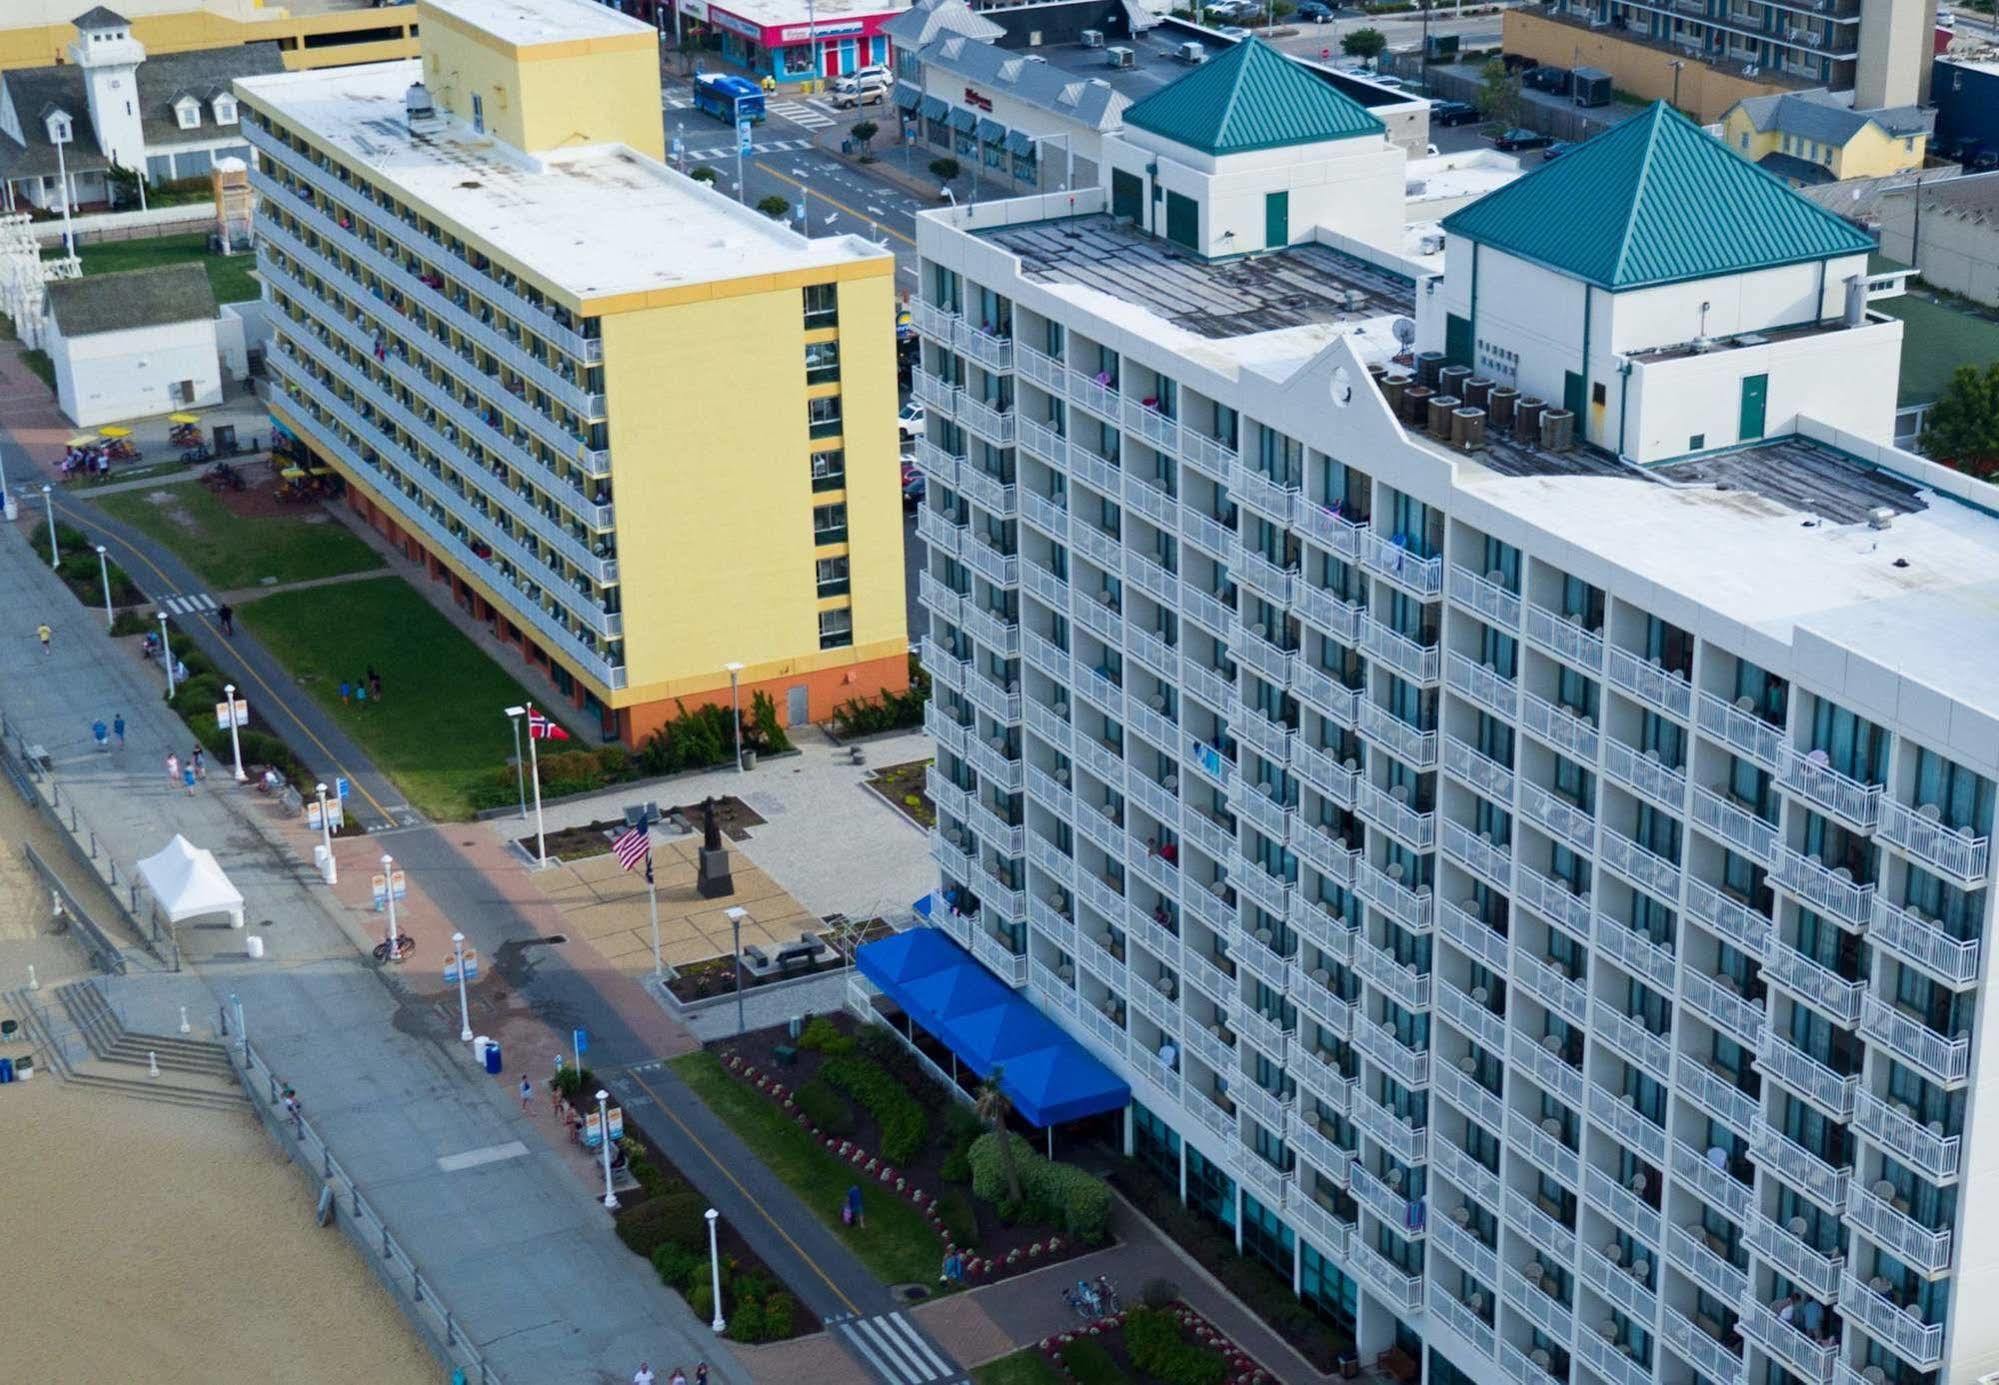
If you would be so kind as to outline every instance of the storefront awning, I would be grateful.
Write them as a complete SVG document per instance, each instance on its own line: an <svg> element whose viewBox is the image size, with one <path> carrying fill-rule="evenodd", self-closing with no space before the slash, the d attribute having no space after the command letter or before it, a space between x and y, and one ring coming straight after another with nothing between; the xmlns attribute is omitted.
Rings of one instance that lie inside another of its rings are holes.
<svg viewBox="0 0 1999 1385"><path fill-rule="evenodd" d="M999 122L989 118L981 118L978 123L978 134L982 143L991 144L1002 144L1006 135L1006 127Z"/></svg>
<svg viewBox="0 0 1999 1385"><path fill-rule="evenodd" d="M970 134L976 127L978 119L972 111L962 108L958 108L951 111L950 122L953 129Z"/></svg>
<svg viewBox="0 0 1999 1385"><path fill-rule="evenodd" d="M921 112L926 119L941 120L945 118L950 109L947 103L941 98L933 96L922 97Z"/></svg>
<svg viewBox="0 0 1999 1385"><path fill-rule="evenodd" d="M895 105L904 110L915 110L922 101L922 93L914 86L904 83L898 83L895 92Z"/></svg>
<svg viewBox="0 0 1999 1385"><path fill-rule="evenodd" d="M954 940L935 928L921 927L861 946L854 955L857 969L981 1077L999 1070L999 1085L1018 1113L1039 1128L1121 1109L1131 1100L1128 1085L1032 1003L993 976Z"/></svg>
<svg viewBox="0 0 1999 1385"><path fill-rule="evenodd" d="M1009 152L1018 156L1029 156L1033 154L1035 145L1032 136L1022 131L1014 130L1007 133L1006 146Z"/></svg>

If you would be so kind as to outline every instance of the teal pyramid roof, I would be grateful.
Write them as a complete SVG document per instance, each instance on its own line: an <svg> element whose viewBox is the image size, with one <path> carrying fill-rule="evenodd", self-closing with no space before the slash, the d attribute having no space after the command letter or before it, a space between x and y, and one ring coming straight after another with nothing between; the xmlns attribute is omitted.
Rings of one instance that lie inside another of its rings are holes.
<svg viewBox="0 0 1999 1385"><path fill-rule="evenodd" d="M1733 151L1661 101L1646 112L1586 141L1556 162L1547 164L1444 219L1445 230L1605 288L1617 290L1716 276L1873 250L1871 239Z"/></svg>
<svg viewBox="0 0 1999 1385"><path fill-rule="evenodd" d="M1214 156L1384 133L1385 126L1367 109L1263 41L1252 36L1125 110L1123 122Z"/></svg>

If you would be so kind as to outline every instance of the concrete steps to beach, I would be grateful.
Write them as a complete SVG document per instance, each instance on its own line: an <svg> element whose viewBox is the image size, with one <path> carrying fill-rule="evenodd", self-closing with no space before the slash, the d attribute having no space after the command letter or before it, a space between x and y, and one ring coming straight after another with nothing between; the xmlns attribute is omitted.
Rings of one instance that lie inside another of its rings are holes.
<svg viewBox="0 0 1999 1385"><path fill-rule="evenodd" d="M23 990L9 993L6 998L10 1012L21 1020L23 1035L35 1051L41 1071L67 1084L185 1108L240 1111L248 1106L223 1045L211 1041L127 1031L94 982L84 981L56 988L53 1008ZM156 1057L161 1077L151 1077L147 1068Z"/></svg>

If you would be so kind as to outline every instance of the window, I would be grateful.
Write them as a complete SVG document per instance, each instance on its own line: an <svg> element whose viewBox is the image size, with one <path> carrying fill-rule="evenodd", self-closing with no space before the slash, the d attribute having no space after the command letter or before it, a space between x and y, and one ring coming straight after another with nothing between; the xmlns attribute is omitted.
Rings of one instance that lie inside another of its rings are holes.
<svg viewBox="0 0 1999 1385"><path fill-rule="evenodd" d="M808 400L808 429L811 437L818 438L838 435L841 431L841 401L838 395Z"/></svg>
<svg viewBox="0 0 1999 1385"><path fill-rule="evenodd" d="M1705 433L1690 435L1688 446L1689 451L1699 451L1705 449Z"/></svg>
<svg viewBox="0 0 1999 1385"><path fill-rule="evenodd" d="M1602 407L1607 403L1607 392L1605 382L1598 381L1592 383L1592 402L1595 406Z"/></svg>
<svg viewBox="0 0 1999 1385"><path fill-rule="evenodd" d="M215 97L213 103L213 117L217 124L233 124L237 122L237 108L233 97L227 94L222 94Z"/></svg>
<svg viewBox="0 0 1999 1385"><path fill-rule="evenodd" d="M815 543L822 545L845 542L847 537L847 507L843 502L814 507L813 522Z"/></svg>
<svg viewBox="0 0 1999 1385"><path fill-rule="evenodd" d="M193 97L183 97L174 104L178 126L182 129L194 129L200 125L200 105Z"/></svg>
<svg viewBox="0 0 1999 1385"><path fill-rule="evenodd" d="M838 320L837 285L829 284L807 285L803 290L804 300L804 323L807 328L835 326Z"/></svg>
<svg viewBox="0 0 1999 1385"><path fill-rule="evenodd" d="M483 99L481 95L474 93L471 98L473 128L478 132L484 132Z"/></svg>
<svg viewBox="0 0 1999 1385"><path fill-rule="evenodd" d="M820 612L819 617L820 645L823 650L850 646L853 640L852 627L852 613L850 607Z"/></svg>
<svg viewBox="0 0 1999 1385"><path fill-rule="evenodd" d="M806 383L817 384L836 382L840 378L839 363L839 347L836 341L809 343L805 348Z"/></svg>
<svg viewBox="0 0 1999 1385"><path fill-rule="evenodd" d="M844 488L844 452L841 448L813 454L811 458L811 472L812 488L815 492L840 489Z"/></svg>
<svg viewBox="0 0 1999 1385"><path fill-rule="evenodd" d="M850 591L849 558L843 557L821 559L816 561L816 580L818 596L827 597L846 594Z"/></svg>

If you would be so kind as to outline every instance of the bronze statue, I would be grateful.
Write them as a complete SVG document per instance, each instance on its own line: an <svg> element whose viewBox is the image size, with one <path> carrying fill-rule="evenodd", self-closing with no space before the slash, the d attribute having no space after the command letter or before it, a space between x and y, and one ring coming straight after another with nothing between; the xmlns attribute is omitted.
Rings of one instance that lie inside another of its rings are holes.
<svg viewBox="0 0 1999 1385"><path fill-rule="evenodd" d="M712 796L704 797L702 808L703 818L703 849L710 851L720 850L722 846L715 808L715 800Z"/></svg>

